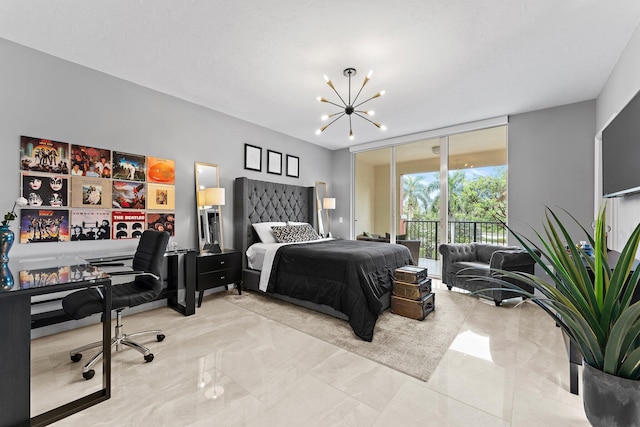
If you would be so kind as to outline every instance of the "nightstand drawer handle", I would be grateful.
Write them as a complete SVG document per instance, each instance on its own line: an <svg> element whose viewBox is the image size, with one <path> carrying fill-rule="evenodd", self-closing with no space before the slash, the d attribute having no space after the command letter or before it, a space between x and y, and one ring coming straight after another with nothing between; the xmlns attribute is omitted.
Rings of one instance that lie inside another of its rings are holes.
<svg viewBox="0 0 640 427"><path fill-rule="evenodd" d="M220 263L221 265L226 263L224 262L226 261L221 261Z"/></svg>
<svg viewBox="0 0 640 427"><path fill-rule="evenodd" d="M221 280L225 279L225 276L221 276L220 280L221 278Z"/></svg>

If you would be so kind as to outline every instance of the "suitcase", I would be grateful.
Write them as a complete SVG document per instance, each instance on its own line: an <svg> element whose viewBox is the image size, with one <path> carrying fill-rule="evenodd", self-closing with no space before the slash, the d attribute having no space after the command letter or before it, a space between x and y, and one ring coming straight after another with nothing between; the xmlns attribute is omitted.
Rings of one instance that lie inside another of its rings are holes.
<svg viewBox="0 0 640 427"><path fill-rule="evenodd" d="M409 299L417 300L421 300L425 295L431 293L431 279L427 278L419 283L409 283L398 281L397 280L393 282L393 294L397 296Z"/></svg>
<svg viewBox="0 0 640 427"><path fill-rule="evenodd" d="M426 268L410 265L398 268L394 271L395 280L407 283L417 283L421 282L427 278L427 270Z"/></svg>
<svg viewBox="0 0 640 427"><path fill-rule="evenodd" d="M392 313L418 320L422 320L430 313L435 310L435 296L433 293L429 293L420 300L413 300L392 295L391 298L391 309Z"/></svg>

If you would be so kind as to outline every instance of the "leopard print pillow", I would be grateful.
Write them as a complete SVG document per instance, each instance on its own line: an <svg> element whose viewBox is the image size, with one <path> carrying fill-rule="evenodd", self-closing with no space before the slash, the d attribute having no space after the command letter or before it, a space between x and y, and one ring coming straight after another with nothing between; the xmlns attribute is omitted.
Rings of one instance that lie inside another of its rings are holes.
<svg viewBox="0 0 640 427"><path fill-rule="evenodd" d="M319 239L318 235L312 227L308 224L301 225L274 226L272 227L272 231L278 243L289 243L310 241Z"/></svg>

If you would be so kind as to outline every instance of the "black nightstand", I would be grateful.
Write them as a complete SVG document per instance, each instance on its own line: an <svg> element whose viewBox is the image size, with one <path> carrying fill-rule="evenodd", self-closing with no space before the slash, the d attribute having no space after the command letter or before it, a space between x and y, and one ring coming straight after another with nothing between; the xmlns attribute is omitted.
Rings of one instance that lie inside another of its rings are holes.
<svg viewBox="0 0 640 427"><path fill-rule="evenodd" d="M198 300L198 307L201 307L203 296L205 290L223 286L228 290L228 285L237 283L238 294L241 294L242 266L242 252L231 249L227 249L220 253L205 253L199 254L196 258L196 266L197 273L196 288L199 293Z"/></svg>

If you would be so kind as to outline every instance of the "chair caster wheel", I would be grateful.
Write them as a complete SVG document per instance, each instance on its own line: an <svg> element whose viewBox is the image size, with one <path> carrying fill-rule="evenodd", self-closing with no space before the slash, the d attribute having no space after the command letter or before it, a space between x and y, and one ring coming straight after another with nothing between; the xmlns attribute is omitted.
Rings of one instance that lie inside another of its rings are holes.
<svg viewBox="0 0 640 427"><path fill-rule="evenodd" d="M149 362L153 361L154 357L154 355L152 354L147 354L149 355L145 355L144 358L146 362Z"/></svg>
<svg viewBox="0 0 640 427"><path fill-rule="evenodd" d="M86 372L82 372L82 375L85 380L89 380L93 378L95 374L95 371L92 369Z"/></svg>
<svg viewBox="0 0 640 427"><path fill-rule="evenodd" d="M157 340L158 342L162 342L165 338L165 335L163 334L158 334L157 336Z"/></svg>
<svg viewBox="0 0 640 427"><path fill-rule="evenodd" d="M498 307L501 305L502 301L496 300L494 300L495 306Z"/></svg>
<svg viewBox="0 0 640 427"><path fill-rule="evenodd" d="M77 353L70 356L71 361L75 363L76 362L80 361L82 359L82 355L81 353Z"/></svg>
<svg viewBox="0 0 640 427"><path fill-rule="evenodd" d="M451 290L452 288L452 286L447 285L448 290Z"/></svg>

